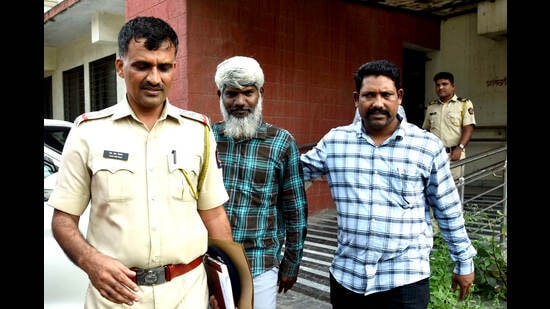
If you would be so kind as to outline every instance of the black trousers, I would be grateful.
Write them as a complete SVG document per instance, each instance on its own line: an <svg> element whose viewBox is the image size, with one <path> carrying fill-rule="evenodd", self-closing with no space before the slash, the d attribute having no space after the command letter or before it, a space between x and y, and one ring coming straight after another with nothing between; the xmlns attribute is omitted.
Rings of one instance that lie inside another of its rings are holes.
<svg viewBox="0 0 550 309"><path fill-rule="evenodd" d="M351 308L372 309L426 309L428 305L430 296L429 285L429 278L424 279L417 282L399 287L386 291L370 294L366 296L349 290L338 283L330 272L330 300L333 309Z"/></svg>

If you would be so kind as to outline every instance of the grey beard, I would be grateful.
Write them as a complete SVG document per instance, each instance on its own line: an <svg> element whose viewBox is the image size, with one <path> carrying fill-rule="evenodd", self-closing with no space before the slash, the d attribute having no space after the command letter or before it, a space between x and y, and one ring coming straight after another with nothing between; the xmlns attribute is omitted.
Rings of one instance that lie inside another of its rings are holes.
<svg viewBox="0 0 550 309"><path fill-rule="evenodd" d="M243 118L237 118L232 116L227 110L220 97L220 109L222 113L225 123L225 128L224 133L228 136L234 138L251 138L255 136L257 129L260 125L262 120L262 97L260 96L258 103L251 114Z"/></svg>

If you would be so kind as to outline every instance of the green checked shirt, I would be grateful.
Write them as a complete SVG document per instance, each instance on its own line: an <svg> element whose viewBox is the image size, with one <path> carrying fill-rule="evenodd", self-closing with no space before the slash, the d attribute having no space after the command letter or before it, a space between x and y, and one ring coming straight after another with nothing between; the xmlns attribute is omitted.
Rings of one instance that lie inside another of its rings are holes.
<svg viewBox="0 0 550 309"><path fill-rule="evenodd" d="M282 276L297 277L300 263L302 259L307 227L307 200L302 176L303 176L299 150L293 136L287 131L262 121L253 139L242 139L236 140L224 134L225 122L213 124L212 128L217 144L218 157L223 170L224 184L230 198L224 205L230 222L235 241L243 244L248 259L250 263L253 278L277 265ZM283 244L285 249L283 256L282 251Z"/></svg>

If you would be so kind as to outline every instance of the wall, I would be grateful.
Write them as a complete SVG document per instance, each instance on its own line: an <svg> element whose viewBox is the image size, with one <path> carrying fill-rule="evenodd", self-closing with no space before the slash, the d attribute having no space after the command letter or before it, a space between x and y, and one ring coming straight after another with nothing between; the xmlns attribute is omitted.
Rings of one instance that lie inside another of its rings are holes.
<svg viewBox="0 0 550 309"><path fill-rule="evenodd" d="M267 121L287 129L294 135L299 145L315 143L332 127L350 123L353 118L355 108L352 98L354 87L352 73L361 64L370 60L385 58L402 66L402 48L405 43L433 50L439 48L439 21L338 0L270 1L246 0L234 1L212 0L158 0L153 2L145 0L127 0L125 21L139 15L149 15L161 17L171 24L179 35L180 43L177 59L177 71L169 99L175 105L204 113L214 121L221 120L213 77L217 63L230 56L245 55L257 58L264 70L266 77L264 114ZM86 36L80 41L71 43L57 49L56 56L58 63L53 75L54 117L62 119L62 77L62 71L84 63L87 89L88 83L87 62L116 52L116 45L91 44L91 38ZM311 214L334 206L326 182L316 182L308 191ZM117 86L119 100L124 96L124 81L118 77ZM89 110L89 90L85 89L86 96L85 109Z"/></svg>
<svg viewBox="0 0 550 309"><path fill-rule="evenodd" d="M189 100L175 102L181 106L206 113L214 122L222 119L213 78L217 64L227 57L237 55L252 56L259 61L265 73L264 96L264 117L269 122L287 129L294 135L299 145L315 143L333 127L351 123L355 109L352 97L354 86L352 75L359 65L370 60L386 58L401 66L404 41L430 50L439 48L439 21L392 12L343 1L316 0L304 1L264 1L242 0L236 5L234 1L205 0L189 0L187 9L187 29L177 29L188 41L188 82ZM308 190L309 212L314 213L334 206L326 181L318 181Z"/></svg>
<svg viewBox="0 0 550 309"><path fill-rule="evenodd" d="M401 66L403 46L412 47L425 52L431 60L426 63L425 97L430 100L434 95L432 75L441 70L449 70L455 74L458 94L470 97L475 104L478 127L490 125L505 126L507 122L507 70L506 37L501 35L491 38L477 33L479 17L474 13L439 21L384 10L346 1L333 0L271 1L236 0L232 1L214 0L126 0L126 17L122 22L138 15L152 15L164 18L177 30L180 40L176 80L169 99L176 105L205 113L214 121L221 120L213 77L217 63L228 57L238 54L257 57L265 71L265 118L270 122L285 128L292 132L300 145L317 142L330 128L351 122L354 114L352 73L360 64L373 59L386 58ZM117 52L116 44L92 44L88 35L55 49L44 48L44 76L52 76L54 118L63 119L62 71L85 64L86 110L90 110L87 63ZM308 191L311 213L334 206L326 182L316 182ZM506 143L472 142L468 149L468 155ZM506 136L505 130L487 130L479 128L473 135L478 138ZM124 80L117 78L118 99L125 95Z"/></svg>

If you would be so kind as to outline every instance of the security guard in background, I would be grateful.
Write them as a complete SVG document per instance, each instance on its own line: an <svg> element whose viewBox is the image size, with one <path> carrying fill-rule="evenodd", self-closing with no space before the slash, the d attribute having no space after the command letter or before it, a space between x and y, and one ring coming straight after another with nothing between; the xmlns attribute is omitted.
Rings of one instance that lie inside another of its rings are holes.
<svg viewBox="0 0 550 309"><path fill-rule="evenodd" d="M422 128L427 130L439 137L445 146L451 162L466 158L466 153L465 148L468 144L473 133L476 123L474 113L473 103L469 99L457 97L455 93L455 86L453 73L448 72L440 72L434 75L435 89L438 99L430 101L427 108ZM452 169L453 178L456 180L464 175L464 165Z"/></svg>

